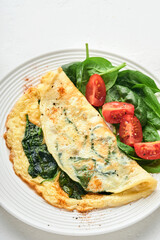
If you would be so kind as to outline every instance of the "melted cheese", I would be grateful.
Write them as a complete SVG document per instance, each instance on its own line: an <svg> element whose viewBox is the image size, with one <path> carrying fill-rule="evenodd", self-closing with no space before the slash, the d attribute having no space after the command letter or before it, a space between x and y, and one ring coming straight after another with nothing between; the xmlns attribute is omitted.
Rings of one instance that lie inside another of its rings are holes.
<svg viewBox="0 0 160 240"><path fill-rule="evenodd" d="M39 89L41 98L40 106L42 127L46 143L49 151L53 156L61 169L65 171L73 180L79 182L86 190L94 193L103 191L115 193L119 193L123 191L134 187L144 183L150 184L152 182L155 186L156 181L134 161L129 158L118 149L116 139L98 112L90 105L86 99L78 90L64 73L60 67L57 71L48 73L45 77L43 77L38 89Z"/></svg>

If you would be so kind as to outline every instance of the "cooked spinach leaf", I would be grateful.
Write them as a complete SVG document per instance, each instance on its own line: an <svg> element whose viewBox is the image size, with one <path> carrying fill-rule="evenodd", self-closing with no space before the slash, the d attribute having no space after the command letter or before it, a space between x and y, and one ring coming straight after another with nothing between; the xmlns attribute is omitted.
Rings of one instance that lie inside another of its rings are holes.
<svg viewBox="0 0 160 240"><path fill-rule="evenodd" d="M114 85L111 89L108 90L106 98L106 102L110 102L114 101L125 102L133 104L135 107L135 115L140 121L142 126L144 126L146 124L147 120L147 116L146 105L143 101L141 97L138 96L138 95L128 88L123 86L118 85Z"/></svg>
<svg viewBox="0 0 160 240"><path fill-rule="evenodd" d="M59 182L60 186L63 190L64 191L68 194L70 198L81 199L82 199L83 194L84 195L88 193L82 188L82 186L80 184L72 180L65 172L61 171L59 178Z"/></svg>
<svg viewBox="0 0 160 240"><path fill-rule="evenodd" d="M157 130L152 124L148 123L147 124L143 129L143 138L144 142L150 142L159 141L160 139L160 137Z"/></svg>
<svg viewBox="0 0 160 240"><path fill-rule="evenodd" d="M98 194L106 195L110 195L114 193L110 192L107 192L101 191L103 192L98 192Z"/></svg>
<svg viewBox="0 0 160 240"><path fill-rule="evenodd" d="M80 181L80 184L83 186L81 187L87 188L89 182L94 173L95 168L96 164L96 160L92 158L87 158L79 157L75 156L77 157L70 157L70 160L73 161L73 166L75 170L77 177ZM81 161L81 165L79 165L79 160Z"/></svg>
<svg viewBox="0 0 160 240"><path fill-rule="evenodd" d="M141 72L133 70L126 70L119 72L118 77L116 83L116 84L125 86L129 88L132 88L134 85L139 84L143 84L148 87L155 93L160 91L160 90L157 86L153 79L146 75Z"/></svg>
<svg viewBox="0 0 160 240"><path fill-rule="evenodd" d="M58 166L57 169L57 171L56 172L52 178L48 178L44 180L39 184L41 184L47 181L53 181L57 176L60 170Z"/></svg>
<svg viewBox="0 0 160 240"><path fill-rule="evenodd" d="M46 144L43 144L43 133L41 128L34 124L29 121L28 115L26 115L26 125L25 134L23 139L22 142L23 149L27 157L30 164L28 169L28 173L34 178L38 176L38 175L45 179L52 178L53 178L57 170L57 164L52 155L48 152Z"/></svg>

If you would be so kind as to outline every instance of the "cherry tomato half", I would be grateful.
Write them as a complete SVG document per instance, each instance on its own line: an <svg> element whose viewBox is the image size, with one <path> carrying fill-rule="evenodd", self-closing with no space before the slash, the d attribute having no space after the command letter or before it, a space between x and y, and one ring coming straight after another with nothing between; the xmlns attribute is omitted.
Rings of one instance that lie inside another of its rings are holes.
<svg viewBox="0 0 160 240"><path fill-rule="evenodd" d="M88 101L89 101L91 105L96 106L102 106L104 104L106 96L106 89L105 84L101 76L97 74L95 74L91 76L86 86L86 97Z"/></svg>
<svg viewBox="0 0 160 240"><path fill-rule="evenodd" d="M134 115L134 105L128 103L122 102L118 102L114 101L116 102L110 102L103 105L102 109L102 113L106 121L113 124L120 123L123 116L126 114Z"/></svg>
<svg viewBox="0 0 160 240"><path fill-rule="evenodd" d="M160 141L155 141L157 142L146 142L138 143L134 144L134 147L137 155L142 158L144 159L151 160L160 159Z"/></svg>
<svg viewBox="0 0 160 240"><path fill-rule="evenodd" d="M120 140L127 145L132 146L136 143L138 143L142 141L143 137L142 128L140 122L136 116L132 116L132 115L127 114L125 115L124 115L121 121L119 129Z"/></svg>

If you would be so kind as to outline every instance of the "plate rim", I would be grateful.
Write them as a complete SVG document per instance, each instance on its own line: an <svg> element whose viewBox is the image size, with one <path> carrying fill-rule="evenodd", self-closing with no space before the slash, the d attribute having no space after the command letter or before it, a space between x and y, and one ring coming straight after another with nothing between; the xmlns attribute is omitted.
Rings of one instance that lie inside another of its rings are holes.
<svg viewBox="0 0 160 240"><path fill-rule="evenodd" d="M136 223L137 223L147 217L160 207L160 202L155 206L149 210L146 214L142 215L140 215L138 219L136 218L135 218L127 224L121 224L120 223L118 227L112 227L112 229L105 230L101 229L96 229L96 232L92 230L88 230L86 233L84 230L80 233L74 232L71 233L66 231L64 232L54 229L47 228L34 223L29 221L21 216L17 211L17 213L10 208L1 201L0 205L10 214L13 216L26 224L36 228L44 231L62 235L75 236L84 236L99 235L118 231L118 230L126 228ZM20 69L27 65L40 59L44 58L48 56L53 56L57 54L69 53L74 52L80 52L85 54L85 49L83 48L71 48L67 49L63 49L46 53L39 55L28 60L19 65L13 69L7 74L2 78L0 80L0 85L8 78L11 76ZM117 54L106 51L95 49L90 49L90 51L93 55L95 53L102 54L115 57L119 59L122 59L140 68L146 73L150 76L154 78L160 84L160 80L155 75L140 64L137 63L127 58Z"/></svg>
<svg viewBox="0 0 160 240"><path fill-rule="evenodd" d="M17 66L11 70L1 78L0 79L0 84L2 84L5 79L9 77L11 75L16 71L17 71L23 67L24 66L30 63L46 56L46 57L51 55L58 54L66 52L66 53L69 52L74 51L72 52L81 51L85 53L85 48L66 48L68 49L64 49L53 51L38 55L27 60ZM131 58L124 57L119 54L114 53L106 51L95 49L92 48L88 50L91 52L95 52L97 53L106 54L114 57L123 58L126 62L128 61L134 65L141 68L142 69L148 74L158 81L159 83L160 81L156 75L155 75L149 70L141 64L136 63L135 61L130 59Z"/></svg>
<svg viewBox="0 0 160 240"><path fill-rule="evenodd" d="M24 220L21 216L17 216L20 215L15 213L10 209L8 208L1 203L1 205L6 211L17 219L30 226L43 231L56 234L58 235L74 236L93 236L102 235L119 231L120 230L124 229L133 225L141 221L149 216L153 213L160 207L160 202L158 206L156 206L150 210L147 214L139 217L137 221L137 218L134 218L135 220L126 224L120 225L119 223L119 227L112 227L112 230L105 230L97 229L96 232L90 232L92 231L78 233L76 232L77 233L72 232L72 235L69 233L71 232L64 232L56 230L50 229L48 228L47 230L45 227L37 225L33 223L31 223L25 219Z"/></svg>

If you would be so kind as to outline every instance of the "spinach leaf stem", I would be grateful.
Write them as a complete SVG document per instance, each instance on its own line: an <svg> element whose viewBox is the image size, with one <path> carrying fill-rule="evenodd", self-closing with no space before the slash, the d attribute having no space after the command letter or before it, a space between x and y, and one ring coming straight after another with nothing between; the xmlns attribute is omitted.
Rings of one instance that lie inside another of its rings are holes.
<svg viewBox="0 0 160 240"><path fill-rule="evenodd" d="M89 58L89 52L88 43L84 44L86 45L86 59Z"/></svg>

